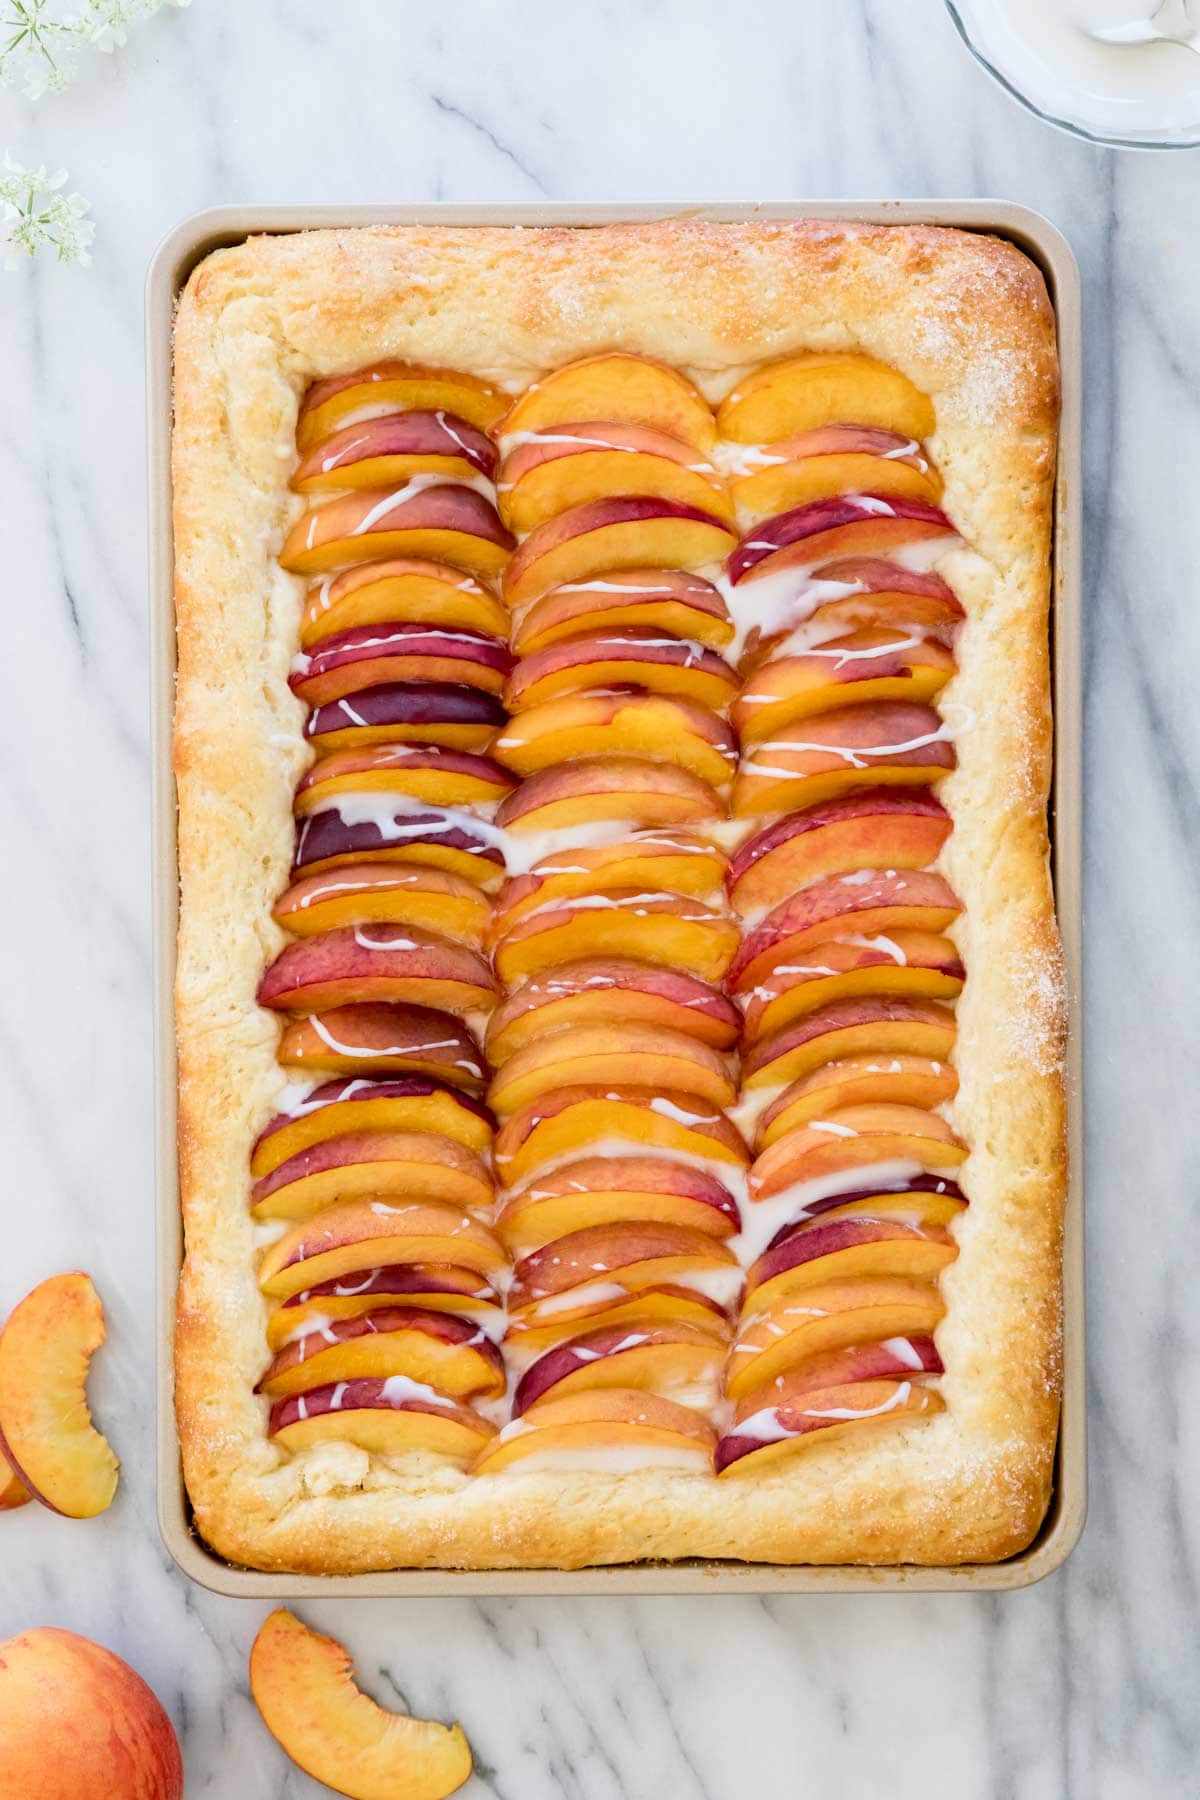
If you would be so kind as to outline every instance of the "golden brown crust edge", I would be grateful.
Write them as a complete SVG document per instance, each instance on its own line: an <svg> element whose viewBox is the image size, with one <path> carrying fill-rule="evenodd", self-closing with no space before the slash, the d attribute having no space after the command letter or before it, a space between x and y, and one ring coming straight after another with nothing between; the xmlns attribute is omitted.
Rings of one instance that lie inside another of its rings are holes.
<svg viewBox="0 0 1200 1800"><path fill-rule="evenodd" d="M1045 813L1051 767L1047 610L1058 384L1053 319L1039 272L1017 249L995 238L929 227L672 221L588 229L376 228L256 239L209 257L190 278L176 328L175 521L179 669L176 735L181 903L178 981L181 1185L187 1247L176 1329L176 1405L188 1489L201 1536L228 1560L261 1569L334 1574L395 1567L562 1567L689 1555L772 1562L950 1564L1004 1559L1029 1544L1047 1508L1059 1406L1061 1221L1066 1184L1062 979L1048 873ZM281 941L269 907L288 876L291 786L307 758L286 677L298 616L298 585L273 560L297 504L287 492L297 400L310 379L392 355L454 366L517 385L572 357L610 348L637 349L683 367L714 397L751 364L797 348L858 347L902 369L934 398L947 509L970 545L946 569L969 611L947 703L957 708L959 768L942 789L957 822L943 866L967 906L958 936L970 974L959 1010L957 1126L971 1144L960 1258L943 1279L951 1310L938 1335L948 1412L926 1423L855 1442L817 1443L777 1474L717 1480L674 1473L401 1478L348 1445L283 1460L264 1438L265 1406L251 1391L263 1364L263 1308L253 1281L246 1153L278 1086L275 1022L253 1003L260 969Z"/></svg>

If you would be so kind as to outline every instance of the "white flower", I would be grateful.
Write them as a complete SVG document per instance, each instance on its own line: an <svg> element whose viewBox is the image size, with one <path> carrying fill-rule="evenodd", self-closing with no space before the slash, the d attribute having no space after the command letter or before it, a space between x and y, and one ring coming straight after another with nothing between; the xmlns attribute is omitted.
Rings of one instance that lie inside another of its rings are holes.
<svg viewBox="0 0 1200 1800"><path fill-rule="evenodd" d="M27 168L6 154L0 172L0 204L4 208L0 225L0 242L8 269L19 266L21 258L32 258L40 247L52 248L60 261L86 266L90 261L89 248L94 236L94 225L86 216L88 206L82 195L62 193L68 175L64 169L48 175L44 167Z"/></svg>

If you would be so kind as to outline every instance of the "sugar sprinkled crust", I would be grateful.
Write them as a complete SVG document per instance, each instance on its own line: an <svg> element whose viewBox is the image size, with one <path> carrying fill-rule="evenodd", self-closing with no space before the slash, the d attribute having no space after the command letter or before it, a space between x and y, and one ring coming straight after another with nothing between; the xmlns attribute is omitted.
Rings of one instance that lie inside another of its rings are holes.
<svg viewBox="0 0 1200 1800"><path fill-rule="evenodd" d="M1029 1543L1047 1508L1059 1404L1061 1215L1066 1186L1062 979L1050 888L1045 815L1051 763L1047 607L1058 383L1053 318L1038 270L1008 243L947 229L826 223L719 225L679 220L588 229L375 228L258 238L208 257L190 278L176 321L174 470L179 668L176 734L181 902L178 978L181 1186L187 1245L176 1327L176 1401L186 1480L199 1532L220 1555L254 1568L335 1574L393 1567L559 1566L693 1556L781 1562L946 1564L1003 1559ZM252 1393L263 1366L264 1305L255 1286L247 1150L278 1094L277 1022L254 1002L260 971L285 940L270 915L291 863L291 789L310 756L299 736L303 710L287 688L303 583L279 570L274 557L301 503L288 491L298 401L310 380L392 356L460 368L516 388L568 359L616 347L640 351L682 368L715 400L752 364L799 349L857 348L899 368L934 399L946 509L970 546L943 566L968 612L943 705L957 727L958 768L939 789L956 821L941 867L966 905L955 934L970 974L958 1011L956 1126L973 1148L962 1178L973 1203L956 1228L961 1255L941 1279L950 1312L938 1332L947 1412L911 1428L809 1447L776 1472L726 1480L661 1470L621 1476L512 1472L472 1479L440 1468L401 1476L356 1447L333 1444L289 1460L265 1438L266 1403Z"/></svg>

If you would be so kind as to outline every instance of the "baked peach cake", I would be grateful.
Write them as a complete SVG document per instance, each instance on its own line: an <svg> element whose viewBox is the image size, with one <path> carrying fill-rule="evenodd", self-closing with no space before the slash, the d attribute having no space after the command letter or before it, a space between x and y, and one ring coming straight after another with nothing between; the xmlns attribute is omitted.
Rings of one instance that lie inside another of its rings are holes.
<svg viewBox="0 0 1200 1800"><path fill-rule="evenodd" d="M1059 1242L1065 1179L1061 980L1048 870L1046 809L1051 745L1047 612L1058 390L1053 318L1038 270L1007 242L939 228L675 222L592 229L365 229L258 239L208 257L182 297L176 336L177 761L181 886L177 1009L186 1254L177 1307L177 1408L195 1527L227 1559L266 1570L559 1566L691 1556L777 1562L947 1563L1004 1558L1029 1543L1048 1505L1058 1406Z"/></svg>

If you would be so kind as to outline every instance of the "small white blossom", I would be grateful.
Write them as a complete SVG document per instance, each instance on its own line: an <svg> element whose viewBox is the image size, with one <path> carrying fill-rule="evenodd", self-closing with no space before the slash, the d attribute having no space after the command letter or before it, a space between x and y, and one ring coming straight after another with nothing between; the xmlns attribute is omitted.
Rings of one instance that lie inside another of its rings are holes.
<svg viewBox="0 0 1200 1800"><path fill-rule="evenodd" d="M64 169L49 174L44 167L28 168L6 155L0 168L0 245L7 269L19 267L22 259L32 258L40 247L52 248L60 261L87 265L90 261L89 249L95 230L87 216L88 204L79 193L62 193L68 175Z"/></svg>
<svg viewBox="0 0 1200 1800"><path fill-rule="evenodd" d="M165 4L185 7L191 0L84 0L76 12L51 11L51 0L0 0L0 86L21 86L29 99L38 99L47 93L61 91L76 75L80 51L90 48L109 53L126 42L128 26L159 12Z"/></svg>

